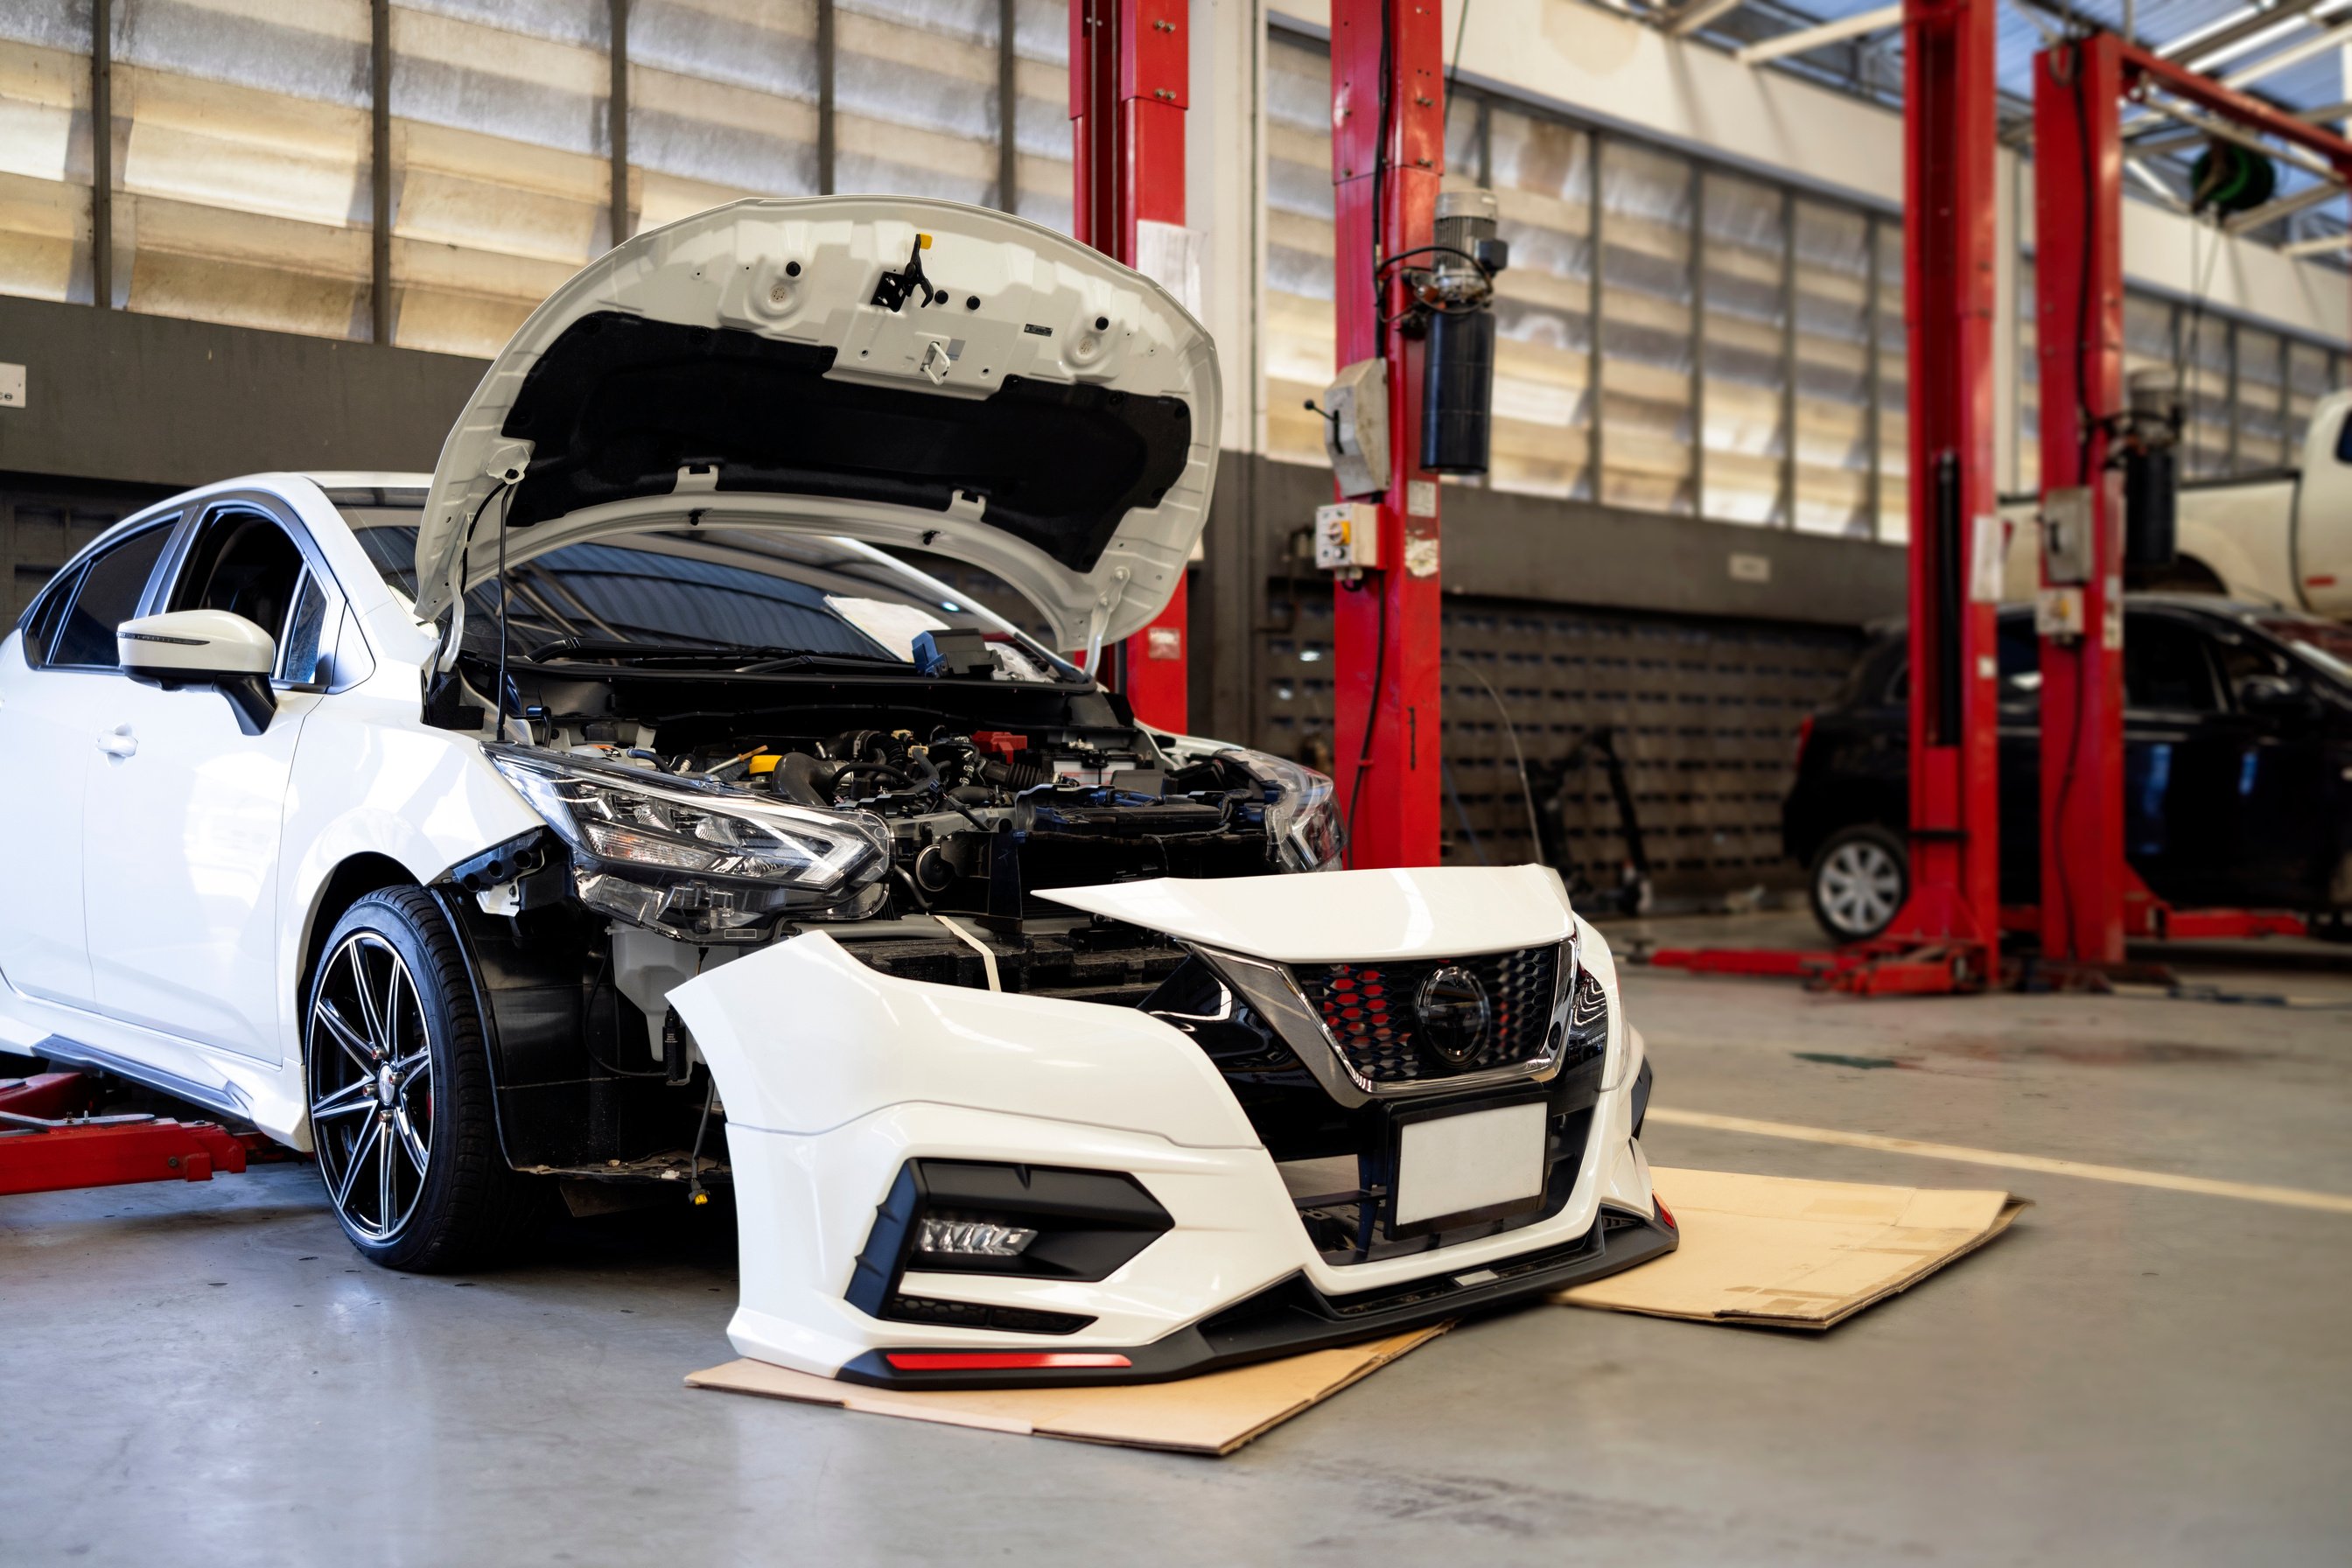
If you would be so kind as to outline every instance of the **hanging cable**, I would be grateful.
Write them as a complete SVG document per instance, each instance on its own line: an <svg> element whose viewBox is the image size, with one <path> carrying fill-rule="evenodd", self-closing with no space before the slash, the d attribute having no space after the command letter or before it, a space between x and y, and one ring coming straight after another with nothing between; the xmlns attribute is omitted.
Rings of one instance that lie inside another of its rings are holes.
<svg viewBox="0 0 2352 1568"><path fill-rule="evenodd" d="M1482 867L1490 864L1489 858L1470 820L1458 791L1454 773L1448 760L1444 758L1441 749L1440 761L1441 774L1444 789L1468 847Z"/></svg>
<svg viewBox="0 0 2352 1568"><path fill-rule="evenodd" d="M1346 824L1346 841L1342 848L1343 865L1354 867L1355 839L1355 817L1364 774L1370 759L1375 727L1378 721L1384 674L1388 618L1388 597L1383 584L1376 584L1372 590L1378 596L1375 658L1359 756L1350 783Z"/></svg>
<svg viewBox="0 0 2352 1568"><path fill-rule="evenodd" d="M1452 59L1448 68L1444 82L1444 95L1448 100L1452 98L1459 68L1464 39L1466 36L1468 17L1472 0L1463 0Z"/></svg>
<svg viewBox="0 0 2352 1568"><path fill-rule="evenodd" d="M2089 681L2079 678L2074 685L2066 756L2050 819L2052 842L2042 846L2043 855L2053 858L2061 914L2072 947L2075 925L2074 897L2065 848L2057 841L2064 831L2067 810L2078 769ZM2074 344L2077 416L2077 483L2087 487L2097 483L2089 465L2095 426L2088 379L2089 310L2094 286L2094 248L2087 226L2081 247ZM2080 42L2052 58L2067 62L2083 191L2094 191L2094 172ZM2085 641L2094 634L2087 626L2083 629ZM2094 572L2104 564L2094 561Z"/></svg>
<svg viewBox="0 0 2352 1568"><path fill-rule="evenodd" d="M1440 655L1445 662L1453 663L1471 675L1485 691L1502 721L1512 752L1528 818L1532 857L1540 857L1542 841L1538 813L1521 745L1509 710L1494 687L1474 665L1449 655Z"/></svg>
<svg viewBox="0 0 2352 1568"><path fill-rule="evenodd" d="M1388 283L1381 255L1381 229L1386 173L1389 159L1391 106L1392 33L1389 10L1384 4L1381 9L1381 30L1378 139L1373 153L1371 227L1372 282L1371 304L1376 324L1374 350L1385 358L1391 326L1384 321L1385 309L1381 291ZM1378 596L1375 658L1356 767L1349 784L1342 865L1354 866L1356 816L1365 770L1370 760L1385 680L1389 603L1384 569L1370 588Z"/></svg>

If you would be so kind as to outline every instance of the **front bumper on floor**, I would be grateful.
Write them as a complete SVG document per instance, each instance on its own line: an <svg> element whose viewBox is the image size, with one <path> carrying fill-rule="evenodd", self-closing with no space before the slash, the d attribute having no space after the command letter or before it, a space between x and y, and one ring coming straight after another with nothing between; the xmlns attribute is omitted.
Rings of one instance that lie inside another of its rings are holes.
<svg viewBox="0 0 2352 1568"><path fill-rule="evenodd" d="M907 981L868 967L824 933L806 933L711 970L671 994L723 1099L739 1218L741 1300L729 1332L740 1354L823 1375L903 1387L1057 1386L1155 1381L1391 1333L1508 1304L1629 1268L1673 1248L1676 1234L1655 1205L1636 1133L1647 1083L1639 1035L1623 1026L1606 943L1579 925L1585 966L1608 995L1607 1055L1553 1079L1549 1184L1539 1211L1362 1252L1321 1249L1302 1215L1317 1199L1297 1196L1226 1080L1192 1037L1142 1008ZM908 1237L924 1217L998 1219L1039 1228L1045 1238L1011 1266L918 1254ZM1307 880L1349 897L1339 875Z"/></svg>
<svg viewBox="0 0 2352 1568"><path fill-rule="evenodd" d="M1679 1237L1666 1219L1607 1207L1582 1238L1492 1265L1415 1279L1390 1290L1339 1297L1327 1296L1300 1276L1292 1276L1206 1319L1147 1344L1119 1349L1104 1366L1102 1352L1078 1352L1072 1363L966 1369L923 1366L929 1346L869 1351L837 1369L844 1381L905 1388L1032 1387L1151 1383L1395 1334L1470 1314L1503 1308L1634 1267L1674 1250Z"/></svg>

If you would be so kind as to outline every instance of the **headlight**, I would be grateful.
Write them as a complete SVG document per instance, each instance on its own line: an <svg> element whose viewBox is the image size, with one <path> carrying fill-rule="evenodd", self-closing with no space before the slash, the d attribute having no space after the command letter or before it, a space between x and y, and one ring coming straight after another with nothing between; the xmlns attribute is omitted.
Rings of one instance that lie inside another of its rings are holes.
<svg viewBox="0 0 2352 1568"><path fill-rule="evenodd" d="M887 896L879 882L890 864L887 828L866 814L830 812L758 798L726 786L564 757L518 746L486 746L493 763L573 850L575 881L583 903L631 922L698 942L758 942L787 913L856 918Z"/></svg>
<svg viewBox="0 0 2352 1568"><path fill-rule="evenodd" d="M1237 748L1221 754L1245 770L1264 787L1264 826L1278 865L1288 870L1309 871L1337 868L1345 839L1336 805L1331 778L1280 757Z"/></svg>

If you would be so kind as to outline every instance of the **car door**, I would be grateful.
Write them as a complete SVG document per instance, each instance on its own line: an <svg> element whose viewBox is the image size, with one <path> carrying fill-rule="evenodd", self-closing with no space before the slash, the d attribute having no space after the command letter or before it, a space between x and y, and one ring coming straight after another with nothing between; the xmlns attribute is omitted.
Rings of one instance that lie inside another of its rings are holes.
<svg viewBox="0 0 2352 1568"><path fill-rule="evenodd" d="M118 677L108 683L90 720L109 739L88 787L81 854L89 912L89 956L97 1009L127 1022L268 1061L280 1060L277 896L281 825L295 746L316 696L320 627L340 622L341 606L329 577L306 552L299 526L257 498L211 505L179 553L159 608L229 610L253 620L278 640L278 710L259 735L244 735L227 699L212 689L164 689Z"/></svg>
<svg viewBox="0 0 2352 1568"><path fill-rule="evenodd" d="M2232 750L2207 635L2191 616L2161 610L2126 610L2125 634L2125 838L2126 858L2156 893L2171 902L2190 906L2239 901L2247 818L2245 804L2231 787Z"/></svg>
<svg viewBox="0 0 2352 1568"><path fill-rule="evenodd" d="M2227 874L2230 903L2313 910L2329 902L2343 826L2335 750L2325 709L2311 687L2313 673L2242 627L2216 626L2211 638L2229 708L2216 725L2226 789L2234 801L2239 831Z"/></svg>
<svg viewBox="0 0 2352 1568"><path fill-rule="evenodd" d="M2031 610L2003 611L1997 621L1999 829L2001 902L2008 905L2033 905L2040 900L2040 695L2042 681L2039 644Z"/></svg>
<svg viewBox="0 0 2352 1568"><path fill-rule="evenodd" d="M0 652L0 866L5 866L5 897L0 897L0 976L27 996L87 1007L93 994L85 925L85 897L80 851L87 775L105 738L96 717L100 694L121 681L116 663L114 628L141 612L177 520L170 516L134 529L68 566L38 597Z"/></svg>

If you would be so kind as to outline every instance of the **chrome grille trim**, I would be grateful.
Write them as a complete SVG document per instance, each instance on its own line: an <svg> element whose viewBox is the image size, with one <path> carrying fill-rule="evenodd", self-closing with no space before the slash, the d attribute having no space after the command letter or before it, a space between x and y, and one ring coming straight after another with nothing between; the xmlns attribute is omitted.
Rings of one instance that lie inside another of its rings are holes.
<svg viewBox="0 0 2352 1568"><path fill-rule="evenodd" d="M1472 1069L1386 1079L1367 1074L1362 1062L1334 1034L1292 966L1231 952L1196 948L1198 954L1274 1025L1321 1085L1340 1104L1352 1109L1372 1101L1463 1092L1511 1084L1546 1082L1556 1077L1565 1058L1572 1008L1588 978L1581 963L1580 940L1572 936L1554 947L1552 997L1539 1026L1528 1032L1536 1046L1507 1062ZM1406 965L1422 969L1506 959L1537 950L1517 949L1497 953L1452 955L1402 961Z"/></svg>

